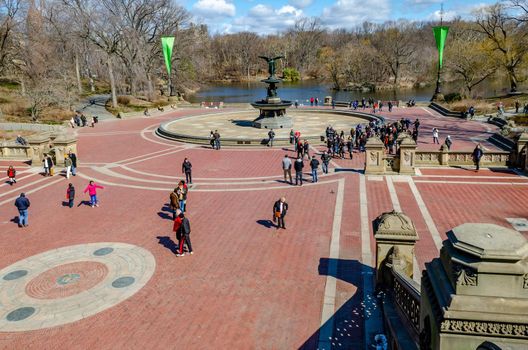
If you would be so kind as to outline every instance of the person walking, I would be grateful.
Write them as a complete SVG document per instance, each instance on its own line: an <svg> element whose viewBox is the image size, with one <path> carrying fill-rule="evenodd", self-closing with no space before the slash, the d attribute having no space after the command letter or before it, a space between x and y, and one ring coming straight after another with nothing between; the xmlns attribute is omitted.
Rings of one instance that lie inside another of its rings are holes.
<svg viewBox="0 0 528 350"><path fill-rule="evenodd" d="M310 164L311 169L312 181L313 183L318 182L318 176L317 171L320 163L319 162L315 157L314 155L311 159Z"/></svg>
<svg viewBox="0 0 528 350"><path fill-rule="evenodd" d="M292 164L291 159L287 156L289 155L285 155L285 156L282 160L282 165L284 176L284 181L287 182L287 175L289 178L289 183L292 184L293 184L291 171Z"/></svg>
<svg viewBox="0 0 528 350"><path fill-rule="evenodd" d="M272 128L268 133L268 138L269 138L267 146L269 147L273 147L273 143L275 135L275 133Z"/></svg>
<svg viewBox="0 0 528 350"><path fill-rule="evenodd" d="M46 154L44 154L43 157L43 162L42 160L44 171L44 176L49 176L50 174L50 164L48 162L48 158Z"/></svg>
<svg viewBox="0 0 528 350"><path fill-rule="evenodd" d="M181 229L182 217L180 216L181 212L181 210L177 209L174 211L173 224L173 231L175 234L176 242L178 242L177 254L180 252L179 247L181 239Z"/></svg>
<svg viewBox="0 0 528 350"><path fill-rule="evenodd" d="M353 140L351 136L348 136L346 145L351 161L353 158Z"/></svg>
<svg viewBox="0 0 528 350"><path fill-rule="evenodd" d="M54 171L53 168L54 164L52 158L48 155L46 159L49 169L49 176L53 176L54 175Z"/></svg>
<svg viewBox="0 0 528 350"><path fill-rule="evenodd" d="M30 206L30 202L28 198L26 198L25 194L21 193L19 197L16 199L14 204L16 208L17 208L19 212L18 223L18 227L27 227L28 225L28 209Z"/></svg>
<svg viewBox="0 0 528 350"><path fill-rule="evenodd" d="M64 157L65 158L64 161L66 176L67 179L69 179L71 173L72 161L66 154Z"/></svg>
<svg viewBox="0 0 528 350"><path fill-rule="evenodd" d="M433 128L432 133L433 140L433 144L439 144L439 132L437 128L435 128L437 127Z"/></svg>
<svg viewBox="0 0 528 350"><path fill-rule="evenodd" d="M179 207L182 212L186 212L186 202L188 190L186 185L185 187L185 183L182 179L182 181L180 181L177 188L176 187L176 192L178 199L179 203Z"/></svg>
<svg viewBox="0 0 528 350"><path fill-rule="evenodd" d="M445 143L447 147L447 150L450 151L452 145L452 141L450 137L450 136L449 134L446 138Z"/></svg>
<svg viewBox="0 0 528 350"><path fill-rule="evenodd" d="M188 158L185 158L182 164L182 173L184 173L186 177L186 182L190 184L192 184L192 165Z"/></svg>
<svg viewBox="0 0 528 350"><path fill-rule="evenodd" d="M10 165L7 170L7 176L9 180L9 182L11 186L15 183L17 182L16 179L16 172L15 168L11 165Z"/></svg>
<svg viewBox="0 0 528 350"><path fill-rule="evenodd" d="M289 135L289 140L290 144L293 144L294 143L295 135L293 129L291 129Z"/></svg>
<svg viewBox="0 0 528 350"><path fill-rule="evenodd" d="M71 168L71 172L73 176L76 176L77 162L77 158L76 154L69 150L68 155L72 162Z"/></svg>
<svg viewBox="0 0 528 350"><path fill-rule="evenodd" d="M479 142L475 148L472 153L474 162L476 167L476 171L478 172L480 168L480 161L483 155L483 151L481 146Z"/></svg>
<svg viewBox="0 0 528 350"><path fill-rule="evenodd" d="M68 200L68 204L69 208L72 208L74 204L75 193L75 189L72 183L69 183L66 193L66 199Z"/></svg>
<svg viewBox="0 0 528 350"><path fill-rule="evenodd" d="M307 159L310 159L309 150L309 146L310 146L308 142L309 141L305 139L304 141L303 148L303 159L305 155L306 157L307 155Z"/></svg>
<svg viewBox="0 0 528 350"><path fill-rule="evenodd" d="M215 148L216 150L220 150L221 146L220 139L220 135L217 130L215 130L214 135L214 142Z"/></svg>
<svg viewBox="0 0 528 350"><path fill-rule="evenodd" d="M182 221L180 226L180 230L181 238L179 242L179 251L177 255L179 257L184 256L183 245L187 245L188 251L188 253L192 255L193 251L190 238L191 229L189 220L185 216L183 212L181 212L179 216L180 216Z"/></svg>
<svg viewBox="0 0 528 350"><path fill-rule="evenodd" d="M99 202L97 198L97 189L104 189L104 187L96 184L92 179L89 183L83 192L84 193L88 192L90 196L90 205L93 209L94 206L99 206L98 204Z"/></svg>
<svg viewBox="0 0 528 350"><path fill-rule="evenodd" d="M302 174L302 170L304 166L304 163L302 158L300 157L299 156L295 162L294 161L294 165L296 180L295 185L296 185L300 184L302 187L302 179L303 181Z"/></svg>
<svg viewBox="0 0 528 350"><path fill-rule="evenodd" d="M169 207L172 212L173 216L173 220L175 220L178 214L177 213L179 210L181 213L180 207L177 190L178 192L178 188L174 188L174 190L170 193L169 200Z"/></svg>
<svg viewBox="0 0 528 350"><path fill-rule="evenodd" d="M323 173L328 174L328 167L330 160L330 155L325 151L324 150L322 156L321 154L322 169Z"/></svg>
<svg viewBox="0 0 528 350"><path fill-rule="evenodd" d="M288 205L286 201L285 197L282 197L274 203L273 208L273 221L278 223L277 224L277 229L282 228L282 229L286 229L285 225L285 221L284 219L287 213L288 209Z"/></svg>

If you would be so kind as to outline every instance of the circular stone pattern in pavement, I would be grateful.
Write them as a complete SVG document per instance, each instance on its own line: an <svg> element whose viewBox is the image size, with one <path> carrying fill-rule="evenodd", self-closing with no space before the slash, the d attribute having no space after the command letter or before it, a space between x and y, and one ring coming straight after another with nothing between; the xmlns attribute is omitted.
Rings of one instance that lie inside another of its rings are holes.
<svg viewBox="0 0 528 350"><path fill-rule="evenodd" d="M0 270L0 332L26 331L52 327L77 321L105 310L129 298L142 288L151 278L155 269L155 259L149 251L137 246L121 243L92 243L65 247L42 253L19 261L12 265Z"/></svg>

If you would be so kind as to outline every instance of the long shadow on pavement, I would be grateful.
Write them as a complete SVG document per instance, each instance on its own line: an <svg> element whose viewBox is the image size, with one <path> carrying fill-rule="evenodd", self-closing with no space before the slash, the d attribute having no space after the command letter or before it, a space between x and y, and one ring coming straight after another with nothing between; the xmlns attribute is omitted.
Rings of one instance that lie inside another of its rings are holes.
<svg viewBox="0 0 528 350"><path fill-rule="evenodd" d="M318 329L298 348L303 350L314 349L324 350L339 349L358 349L363 348L365 313L369 315L373 308L377 308L376 301L369 296L364 301L363 277L370 278L374 272L374 269L361 263L356 260L352 260L321 258L319 265L319 275L330 275L341 281L354 285L357 289L354 295L348 300ZM331 273L329 270L330 263L337 263L336 273Z"/></svg>
<svg viewBox="0 0 528 350"><path fill-rule="evenodd" d="M276 226L271 220L264 220L260 219L262 220L257 220L256 222L261 225L266 227L267 228L272 228Z"/></svg>
<svg viewBox="0 0 528 350"><path fill-rule="evenodd" d="M159 236L155 237L160 241L158 243L164 247L170 250L173 254L177 254L178 253L178 249L177 245L170 237L166 236Z"/></svg>

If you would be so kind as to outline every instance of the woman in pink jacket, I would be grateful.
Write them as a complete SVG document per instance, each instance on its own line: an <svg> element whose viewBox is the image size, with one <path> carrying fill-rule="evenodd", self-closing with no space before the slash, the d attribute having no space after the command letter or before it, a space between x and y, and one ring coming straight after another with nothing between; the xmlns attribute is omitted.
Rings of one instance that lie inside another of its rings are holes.
<svg viewBox="0 0 528 350"><path fill-rule="evenodd" d="M97 192L97 188L104 189L104 187L99 185L95 184L93 180L91 180L88 185L85 189L83 193L84 193L88 192L90 196L90 204L93 209L94 205L98 207Z"/></svg>

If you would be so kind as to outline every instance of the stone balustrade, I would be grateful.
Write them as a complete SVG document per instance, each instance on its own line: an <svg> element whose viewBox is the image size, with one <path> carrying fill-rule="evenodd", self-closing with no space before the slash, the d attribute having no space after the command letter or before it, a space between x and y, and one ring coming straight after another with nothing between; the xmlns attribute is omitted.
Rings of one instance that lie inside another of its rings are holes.
<svg viewBox="0 0 528 350"><path fill-rule="evenodd" d="M415 151L415 165L419 167L422 166L449 166L453 165L462 166L469 166L474 165L474 162L472 152L439 150L441 151ZM480 166L483 167L504 167L510 165L510 152L504 151L485 151L481 159Z"/></svg>
<svg viewBox="0 0 528 350"><path fill-rule="evenodd" d="M427 264L419 284L412 279L414 244L417 238L414 225L405 214L394 212L381 214L375 221L376 256L377 266L376 275L380 294L383 298L383 311L385 330L393 349L417 350L486 349L525 349L528 341L528 242L522 234L504 227L490 224L463 224L448 232L439 256Z"/></svg>

